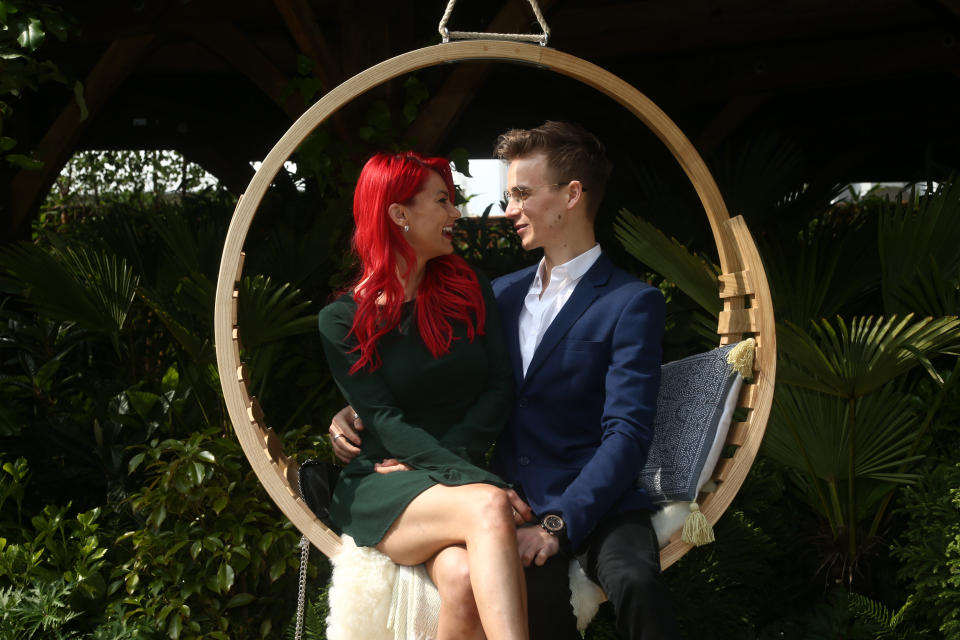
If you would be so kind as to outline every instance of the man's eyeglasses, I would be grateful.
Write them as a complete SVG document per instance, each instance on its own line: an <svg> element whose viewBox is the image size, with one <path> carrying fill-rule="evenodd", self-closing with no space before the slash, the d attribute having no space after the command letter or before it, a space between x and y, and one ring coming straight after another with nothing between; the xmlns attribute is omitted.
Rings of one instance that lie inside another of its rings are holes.
<svg viewBox="0 0 960 640"><path fill-rule="evenodd" d="M522 209L524 203L536 190L549 187L554 187L569 184L569 181L521 188L516 187L508 191L504 191L502 195L504 200L508 205L512 202L518 203ZM582 188L582 191L586 191L586 188Z"/></svg>

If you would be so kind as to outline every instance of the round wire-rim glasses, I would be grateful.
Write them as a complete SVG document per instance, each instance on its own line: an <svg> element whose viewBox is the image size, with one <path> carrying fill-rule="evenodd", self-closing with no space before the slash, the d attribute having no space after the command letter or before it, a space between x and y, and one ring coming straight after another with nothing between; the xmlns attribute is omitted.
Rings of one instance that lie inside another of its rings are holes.
<svg viewBox="0 0 960 640"><path fill-rule="evenodd" d="M512 202L518 203L522 211L524 202L536 191L543 188L555 187L569 184L572 180L568 181L522 188L515 187L502 193L503 199L507 207ZM580 187L583 192L587 191L586 187Z"/></svg>

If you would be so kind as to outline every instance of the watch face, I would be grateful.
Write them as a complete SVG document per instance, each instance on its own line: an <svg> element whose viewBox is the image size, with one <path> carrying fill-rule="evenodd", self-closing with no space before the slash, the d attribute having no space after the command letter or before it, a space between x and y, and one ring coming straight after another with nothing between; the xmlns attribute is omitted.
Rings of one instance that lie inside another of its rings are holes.
<svg viewBox="0 0 960 640"><path fill-rule="evenodd" d="M551 514L544 517L542 523L545 529L552 533L556 533L562 531L564 528L564 521L558 515Z"/></svg>

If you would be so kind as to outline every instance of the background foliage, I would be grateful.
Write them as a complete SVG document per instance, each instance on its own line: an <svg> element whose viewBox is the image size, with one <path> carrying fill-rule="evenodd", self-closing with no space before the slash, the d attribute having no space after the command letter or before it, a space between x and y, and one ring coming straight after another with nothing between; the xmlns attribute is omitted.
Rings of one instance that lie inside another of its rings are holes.
<svg viewBox="0 0 960 640"><path fill-rule="evenodd" d="M28 243L4 246L0 257L0 631L14 638L259 638L291 633L298 538L253 477L223 412L211 335L213 293L221 246L235 198L198 168L167 152L85 152L78 155L50 193ZM690 638L960 638L960 467L958 364L960 289L960 187L955 180L886 197L850 195L834 185L809 185L798 178L804 161L787 141L759 133L725 145L708 161L732 210L743 212L761 248L778 318L779 383L762 455L730 511L717 526L717 543L692 552L666 574L682 627ZM398 132L415 117L426 91L412 77L390 103L373 101L355 143L343 143L324 127L315 132L269 190L248 237L239 309L245 358L254 376L250 386L288 450L301 458L329 456L322 434L340 399L324 368L315 330L315 313L352 274L347 250L352 183L368 150L404 146ZM667 360L712 346L715 336L717 266L709 237L693 228L675 240L677 220L700 220L703 215L666 173L628 164L608 197L631 210L602 219L601 243L629 267L668 294ZM58 34L58 13L50 8L31 14L0 0L4 55L18 64L2 85L3 115L37 82L71 82L43 58L40 32ZM459 252L494 277L538 259L524 254L511 228L488 215L460 221L456 239ZM306 637L322 638L327 561L312 554ZM309 102L319 88L305 62L291 88ZM595 639L616 637L607 604L586 635ZM15 141L0 138L0 154L17 166Z"/></svg>

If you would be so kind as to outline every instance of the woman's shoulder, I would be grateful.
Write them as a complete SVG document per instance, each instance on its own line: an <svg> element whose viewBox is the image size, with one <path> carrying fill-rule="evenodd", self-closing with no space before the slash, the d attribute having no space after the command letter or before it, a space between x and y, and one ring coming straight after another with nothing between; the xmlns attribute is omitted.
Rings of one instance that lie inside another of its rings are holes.
<svg viewBox="0 0 960 640"><path fill-rule="evenodd" d="M318 314L318 325L322 334L332 337L341 338L346 335L352 325L356 307L352 294L344 293L326 305Z"/></svg>

